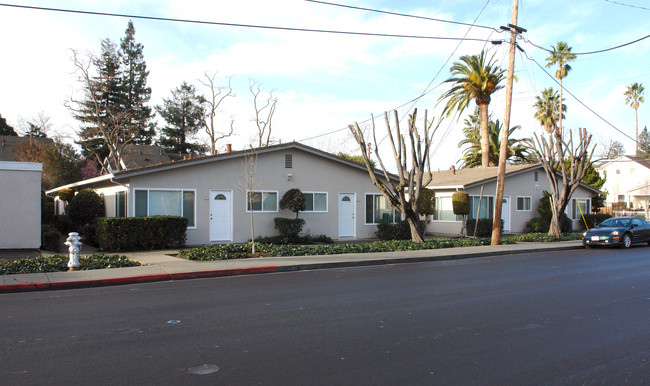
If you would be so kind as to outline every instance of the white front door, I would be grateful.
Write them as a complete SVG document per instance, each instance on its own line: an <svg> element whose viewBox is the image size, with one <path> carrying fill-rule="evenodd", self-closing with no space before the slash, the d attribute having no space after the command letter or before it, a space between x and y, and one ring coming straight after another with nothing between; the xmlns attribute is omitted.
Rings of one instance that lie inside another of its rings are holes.
<svg viewBox="0 0 650 386"><path fill-rule="evenodd" d="M356 200L355 193L339 193L339 197L338 201L339 205L339 237L355 237L355 204Z"/></svg>
<svg viewBox="0 0 650 386"><path fill-rule="evenodd" d="M210 190L210 241L231 241L232 218L231 191L224 191Z"/></svg>
<svg viewBox="0 0 650 386"><path fill-rule="evenodd" d="M510 230L510 197L504 197L503 200L501 217L503 221L503 231L505 232L509 232Z"/></svg>

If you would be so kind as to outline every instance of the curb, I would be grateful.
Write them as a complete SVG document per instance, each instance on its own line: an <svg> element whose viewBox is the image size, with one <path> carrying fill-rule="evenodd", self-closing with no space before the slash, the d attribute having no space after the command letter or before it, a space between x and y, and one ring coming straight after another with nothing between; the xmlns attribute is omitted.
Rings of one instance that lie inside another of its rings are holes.
<svg viewBox="0 0 650 386"><path fill-rule="evenodd" d="M578 249L583 249L579 246L560 246L541 249L480 252L451 256L447 255L439 256L392 258L369 260L347 261L277 266L273 265L268 266L201 271L134 276L121 278L108 278L104 279L58 282L39 282L10 284L0 285L0 294L7 293L87 288L107 286L190 279L273 273L340 268L401 264L453 260L459 260L482 257L512 255L527 253L534 253Z"/></svg>

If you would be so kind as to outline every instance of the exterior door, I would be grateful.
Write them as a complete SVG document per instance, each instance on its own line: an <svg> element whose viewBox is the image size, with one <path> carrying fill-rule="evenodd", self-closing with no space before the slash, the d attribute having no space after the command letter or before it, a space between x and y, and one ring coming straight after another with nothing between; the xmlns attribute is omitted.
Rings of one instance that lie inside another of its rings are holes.
<svg viewBox="0 0 650 386"><path fill-rule="evenodd" d="M230 191L224 191L210 190L210 241L232 241L232 208L231 201L232 195Z"/></svg>
<svg viewBox="0 0 650 386"><path fill-rule="evenodd" d="M510 197L505 197L503 198L502 209L502 215L501 215L503 222L503 231L505 232L509 232L510 230Z"/></svg>
<svg viewBox="0 0 650 386"><path fill-rule="evenodd" d="M355 204L356 200L355 193L339 193L338 204L339 202L339 237L355 237Z"/></svg>

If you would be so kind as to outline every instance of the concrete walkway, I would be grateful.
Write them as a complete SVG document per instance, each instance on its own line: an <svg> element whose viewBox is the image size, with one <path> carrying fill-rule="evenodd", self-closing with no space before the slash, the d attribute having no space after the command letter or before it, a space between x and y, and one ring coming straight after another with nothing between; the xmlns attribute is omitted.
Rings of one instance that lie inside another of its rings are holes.
<svg viewBox="0 0 650 386"><path fill-rule="evenodd" d="M331 268L394 264L446 260L540 252L582 248L581 240L549 243L522 243L505 245L437 249L414 251L288 257L272 257L200 262L191 261L175 257L179 250L169 250L123 253L129 258L144 264L138 267L117 268L66 272L0 275L0 293L90 287L197 278L320 269Z"/></svg>

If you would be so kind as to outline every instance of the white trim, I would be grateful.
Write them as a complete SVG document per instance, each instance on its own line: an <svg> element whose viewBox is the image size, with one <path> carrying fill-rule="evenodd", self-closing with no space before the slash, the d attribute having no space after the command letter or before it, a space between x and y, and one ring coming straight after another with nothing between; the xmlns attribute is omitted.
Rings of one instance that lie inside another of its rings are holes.
<svg viewBox="0 0 650 386"><path fill-rule="evenodd" d="M144 188L132 187L132 198L133 202L132 211L132 217L136 217L136 191L147 191L147 217L149 217L149 201L150 203L149 192L152 191L168 191L181 192L181 196L183 192L190 191L194 193L194 203L193 207L194 225L190 226L188 225L187 229L197 229L197 222L198 224L197 214L198 198L197 189L183 188ZM181 197L181 205L184 205L183 202L183 197ZM181 206L181 215L183 212L183 207ZM127 209L127 215L128 213L128 207ZM182 215L179 217L183 217Z"/></svg>
<svg viewBox="0 0 650 386"><path fill-rule="evenodd" d="M516 212L531 212L532 210L532 196L516 196L515 209ZM518 202L519 198L523 198L526 199L526 197L529 201L529 203L530 209L519 209L518 206Z"/></svg>
<svg viewBox="0 0 650 386"><path fill-rule="evenodd" d="M373 226L375 226L379 224L379 223L374 222L370 223L367 222L366 216L367 202L366 203L367 197L365 196L370 195L377 196L381 196L387 201L388 201L381 192L377 193L373 192L368 192L364 193L364 202L363 211L364 221L364 225ZM390 208L393 212L393 220L390 224L395 224L397 223L396 218L397 218L396 214L400 212L396 211L388 202ZM373 222L375 217L374 213L376 209L374 206L374 199L373 202Z"/></svg>
<svg viewBox="0 0 650 386"><path fill-rule="evenodd" d="M26 162L2 161L0 161L0 170L17 171L42 171L42 163Z"/></svg>
<svg viewBox="0 0 650 386"><path fill-rule="evenodd" d="M356 192L339 192L337 196L337 213L338 235L339 239L343 237L348 238L348 237L353 238L357 237L356 231L357 217ZM341 236L341 195L352 195L352 211L353 211L352 215L353 235L351 236Z"/></svg>
<svg viewBox="0 0 650 386"><path fill-rule="evenodd" d="M318 191L304 191L301 193L306 194L312 194L312 198L316 194L325 194L326 200L326 209L323 211L313 210L309 211L305 210L306 211L301 211L301 213L307 213L305 214L312 213L328 213L329 207L329 196L328 192ZM314 203L315 202L312 202L312 208Z"/></svg>
<svg viewBox="0 0 650 386"><path fill-rule="evenodd" d="M214 192L228 192L230 195L230 236L229 240L211 240L211 229L212 223L208 217L208 239L210 239L210 242L218 244L221 243L228 243L232 242L234 234L233 232L234 228L234 197L233 190L211 189L209 192L209 206L208 210L210 215L211 209L211 203L212 199L211 198Z"/></svg>
<svg viewBox="0 0 650 386"><path fill-rule="evenodd" d="M252 210L253 213L279 213L279 191L275 190L253 189L255 190L246 190L244 203L245 205L245 213L249 213L252 211L248 209L249 202L248 197L249 191L254 193L258 192L263 194L264 193L276 193L276 210L263 210L263 203L264 201L262 196L262 210Z"/></svg>

